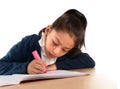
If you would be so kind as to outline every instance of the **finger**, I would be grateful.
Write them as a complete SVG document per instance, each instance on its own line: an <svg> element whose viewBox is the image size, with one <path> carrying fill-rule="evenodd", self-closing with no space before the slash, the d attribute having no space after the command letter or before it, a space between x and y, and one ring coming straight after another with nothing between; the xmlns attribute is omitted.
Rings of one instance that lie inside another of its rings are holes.
<svg viewBox="0 0 120 89"><path fill-rule="evenodd" d="M47 72L46 67L47 66L46 63L40 60L36 60L35 63L34 67L39 70L45 73Z"/></svg>
<svg viewBox="0 0 120 89"><path fill-rule="evenodd" d="M34 74L38 74L43 73L43 71L35 68L34 67L33 72Z"/></svg>
<svg viewBox="0 0 120 89"><path fill-rule="evenodd" d="M33 64L35 65L31 68L31 72L35 74L38 73L42 73L43 71L42 66L41 65Z"/></svg>
<svg viewBox="0 0 120 89"><path fill-rule="evenodd" d="M45 68L43 67L45 67L43 63L44 62L39 62L41 63L36 63L34 66L34 68L43 72L45 71Z"/></svg>

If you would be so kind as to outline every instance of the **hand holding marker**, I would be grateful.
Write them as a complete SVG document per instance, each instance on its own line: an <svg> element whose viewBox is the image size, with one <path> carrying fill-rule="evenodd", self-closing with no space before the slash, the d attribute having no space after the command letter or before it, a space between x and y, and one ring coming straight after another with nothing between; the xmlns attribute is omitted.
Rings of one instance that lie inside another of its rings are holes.
<svg viewBox="0 0 120 89"><path fill-rule="evenodd" d="M32 52L33 55L36 60L42 60L39 55L37 51L38 50L36 50ZM45 72L43 73L47 72L46 65L44 62L43 72Z"/></svg>

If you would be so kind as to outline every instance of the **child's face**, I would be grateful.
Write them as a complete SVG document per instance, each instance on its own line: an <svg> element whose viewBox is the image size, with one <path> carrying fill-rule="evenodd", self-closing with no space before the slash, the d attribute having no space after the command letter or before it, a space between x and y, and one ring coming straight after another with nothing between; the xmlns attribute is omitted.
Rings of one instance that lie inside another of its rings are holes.
<svg viewBox="0 0 120 89"><path fill-rule="evenodd" d="M65 54L74 47L74 37L72 37L66 32L56 32L55 30L51 30L49 26L48 26L45 31L45 37L46 35L45 44L45 51L48 58L53 58L63 56Z"/></svg>

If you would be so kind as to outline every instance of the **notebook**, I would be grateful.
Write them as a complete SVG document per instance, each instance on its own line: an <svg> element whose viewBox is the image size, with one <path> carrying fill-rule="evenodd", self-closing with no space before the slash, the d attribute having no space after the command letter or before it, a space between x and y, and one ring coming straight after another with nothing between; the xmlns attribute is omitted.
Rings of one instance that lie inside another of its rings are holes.
<svg viewBox="0 0 120 89"><path fill-rule="evenodd" d="M6 75L0 75L0 86L10 85L19 84L23 81L35 80L46 79L54 79L63 78L74 77L78 76L89 75L89 74L81 72L70 71L66 70L56 70L52 71L48 71L47 73L39 74L20 74Z"/></svg>

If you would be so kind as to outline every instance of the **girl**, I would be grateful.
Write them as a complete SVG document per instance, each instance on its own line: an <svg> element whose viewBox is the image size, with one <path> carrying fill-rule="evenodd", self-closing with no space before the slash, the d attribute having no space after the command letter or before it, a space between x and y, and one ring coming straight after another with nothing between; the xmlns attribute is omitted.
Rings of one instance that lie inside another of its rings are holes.
<svg viewBox="0 0 120 89"><path fill-rule="evenodd" d="M56 20L52 23L54 24L48 26L40 31L38 35L34 34L24 37L22 40L12 47L8 53L0 60L0 74L8 75L9 74L27 74L25 73L32 74L43 73L44 71L44 64L46 64L47 71L54 70L64 69L66 70L70 69L87 68L91 68L95 66L95 62L94 61L87 53L83 53L81 50L81 46L85 46L85 32L87 24L87 21L84 15L77 10L75 9L71 9L67 11ZM43 60L34 60L32 53L35 50L37 50L42 59Z"/></svg>

